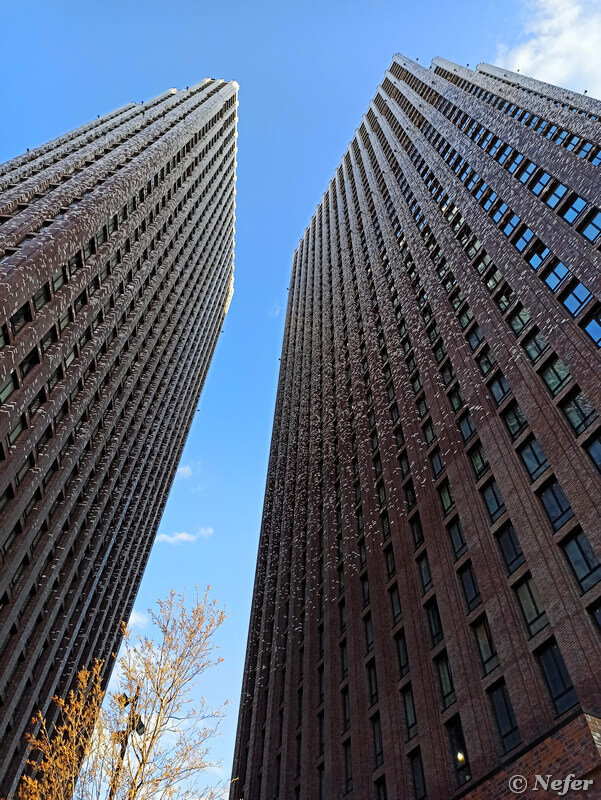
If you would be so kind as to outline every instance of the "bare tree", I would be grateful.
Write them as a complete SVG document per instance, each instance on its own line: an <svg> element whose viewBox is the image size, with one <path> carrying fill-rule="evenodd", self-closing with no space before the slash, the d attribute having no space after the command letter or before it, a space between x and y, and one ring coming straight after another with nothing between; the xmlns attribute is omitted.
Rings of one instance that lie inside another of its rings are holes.
<svg viewBox="0 0 601 800"><path fill-rule="evenodd" d="M219 766L210 760L210 741L217 733L224 709L209 710L204 698L195 698L194 690L204 672L222 661L215 654L214 634L225 618L224 611L208 598L208 589L202 596L196 595L189 609L184 596L172 591L166 599L158 601L156 611L149 610L153 625L152 635L133 637L124 624L124 638L113 682L117 687L102 698L102 664L96 662L91 669L79 671L76 689L65 698L53 699L59 710L59 720L53 732L49 731L41 713L33 721L39 729L38 735L28 737L32 755L30 762L35 769L34 777L23 777L16 800L186 800L193 797L211 800L219 795L214 788L199 789L199 782L210 768Z"/></svg>

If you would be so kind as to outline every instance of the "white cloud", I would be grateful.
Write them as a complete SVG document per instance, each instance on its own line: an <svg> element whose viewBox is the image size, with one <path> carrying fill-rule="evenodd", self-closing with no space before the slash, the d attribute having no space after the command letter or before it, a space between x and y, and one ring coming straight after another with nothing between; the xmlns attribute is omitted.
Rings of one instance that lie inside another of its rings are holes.
<svg viewBox="0 0 601 800"><path fill-rule="evenodd" d="M192 534L185 532L174 532L172 535L161 533L156 537L156 542L165 542L169 544L175 545L187 542L194 542L198 538L198 534Z"/></svg>
<svg viewBox="0 0 601 800"><path fill-rule="evenodd" d="M525 41L513 47L499 45L495 61L499 65L535 78L580 92L587 90L588 94L601 99L601 0L522 0Z"/></svg>
<svg viewBox="0 0 601 800"><path fill-rule="evenodd" d="M145 613L134 610L131 614L128 623L128 628L145 628L149 622L148 617Z"/></svg>
<svg viewBox="0 0 601 800"><path fill-rule="evenodd" d="M193 473L191 466L187 465L182 465L177 469L176 476L177 477L186 479L191 477Z"/></svg>
<svg viewBox="0 0 601 800"><path fill-rule="evenodd" d="M272 305L271 309L266 313L270 317L278 317L281 312L281 307L280 303L277 302Z"/></svg>
<svg viewBox="0 0 601 800"><path fill-rule="evenodd" d="M203 538L207 538L213 535L214 531L212 527L209 526L205 527L201 527L197 533L193 534L186 532L175 532L171 534L160 533L156 538L156 542L164 542L173 545L178 545L184 543L192 542L196 541L199 537Z"/></svg>

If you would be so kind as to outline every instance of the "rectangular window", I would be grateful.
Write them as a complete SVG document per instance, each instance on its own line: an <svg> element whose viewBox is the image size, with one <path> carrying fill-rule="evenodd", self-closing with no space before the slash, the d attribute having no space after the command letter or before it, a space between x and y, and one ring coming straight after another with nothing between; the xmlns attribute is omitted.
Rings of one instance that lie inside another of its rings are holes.
<svg viewBox="0 0 601 800"><path fill-rule="evenodd" d="M466 602L469 611L471 611L482 602L479 588L473 568L469 561L459 572L459 576L461 581Z"/></svg>
<svg viewBox="0 0 601 800"><path fill-rule="evenodd" d="M561 545L572 570L583 592L585 592L601 580L601 566L587 538L580 529L574 533L565 541Z"/></svg>
<svg viewBox="0 0 601 800"><path fill-rule="evenodd" d="M348 687L344 687L341 692L342 704L342 708L343 730L347 730L350 726L350 702L349 691Z"/></svg>
<svg viewBox="0 0 601 800"><path fill-rule="evenodd" d="M351 791L353 786L352 775L352 763L351 744L350 740L346 740L343 744L343 757L345 781L345 794Z"/></svg>
<svg viewBox="0 0 601 800"><path fill-rule="evenodd" d="M414 795L414 800L426 800L427 796L426 786L423 769L420 749L418 748L409 754L409 758L411 773Z"/></svg>
<svg viewBox="0 0 601 800"><path fill-rule="evenodd" d="M480 479L489 469L489 465L486 454L480 441L470 450L468 454L473 467L476 479Z"/></svg>
<svg viewBox="0 0 601 800"><path fill-rule="evenodd" d="M445 480L441 485L437 487L444 515L448 515L454 506L454 500L452 496L448 480Z"/></svg>
<svg viewBox="0 0 601 800"><path fill-rule="evenodd" d="M513 573L525 560L522 549L512 524L508 523L498 532L497 537L498 543L509 574Z"/></svg>
<svg viewBox="0 0 601 800"><path fill-rule="evenodd" d="M551 362L547 364L541 372L541 376L553 396L557 395L572 378L566 366L559 358L555 357Z"/></svg>
<svg viewBox="0 0 601 800"><path fill-rule="evenodd" d="M371 660L367 666L367 681L368 685L370 705L375 704L378 700L378 688L376 668L375 661Z"/></svg>
<svg viewBox="0 0 601 800"><path fill-rule="evenodd" d="M400 597L399 590L396 583L390 588L389 592L391 604L391 607L394 623L398 622L402 618L402 613ZM372 633L372 646L373 644L373 631ZM371 622L371 616L370 619Z"/></svg>
<svg viewBox="0 0 601 800"><path fill-rule="evenodd" d="M572 707L578 702L576 694L559 648L556 643L552 641L539 650L536 654L557 714L560 714Z"/></svg>
<svg viewBox="0 0 601 800"><path fill-rule="evenodd" d="M554 530L561 528L573 515L573 511L559 483L555 479L544 487L538 494L541 501Z"/></svg>
<svg viewBox="0 0 601 800"><path fill-rule="evenodd" d="M529 474L531 481L535 480L542 475L548 467L548 463L545 455L536 439L532 438L519 448L518 452Z"/></svg>
<svg viewBox="0 0 601 800"><path fill-rule="evenodd" d="M491 671L497 667L499 662L486 616L484 616L473 625L473 628L485 675L489 674Z"/></svg>
<svg viewBox="0 0 601 800"><path fill-rule="evenodd" d="M363 619L364 627L364 634L365 638L366 652L370 652L373 648L374 644L374 638L373 623L372 619L371 614L368 613Z"/></svg>
<svg viewBox="0 0 601 800"><path fill-rule="evenodd" d="M503 681L490 688L489 693L504 753L509 751L521 742L521 738L505 682Z"/></svg>
<svg viewBox="0 0 601 800"><path fill-rule="evenodd" d="M439 678L439 682L443 704L445 709L455 702L456 698L451 670L446 652L436 659L436 666Z"/></svg>
<svg viewBox="0 0 601 800"><path fill-rule="evenodd" d="M17 380L14 371L7 376L7 378L0 382L0 404L5 403L12 394L17 387Z"/></svg>
<svg viewBox="0 0 601 800"><path fill-rule="evenodd" d="M20 369L21 377L24 378L33 370L35 366L39 364L40 362L39 354L37 348L35 348L29 352L29 353L23 360L20 364Z"/></svg>
<svg viewBox="0 0 601 800"><path fill-rule="evenodd" d="M431 636L432 647L443 639L443 634L441 622L438 608L436 598L432 598L426 605L425 608L427 615L429 628Z"/></svg>
<svg viewBox="0 0 601 800"><path fill-rule="evenodd" d="M374 759L376 767L382 764L384 759L383 748L383 743L379 713L377 714L371 719L372 729L372 736L374 751Z"/></svg>
<svg viewBox="0 0 601 800"><path fill-rule="evenodd" d="M394 636L395 642L400 676L403 677L409 670L409 662L406 641L404 630L402 630Z"/></svg>
<svg viewBox="0 0 601 800"><path fill-rule="evenodd" d="M466 551L467 547L462 527L459 519L457 516L447 527L447 529L453 549L455 557L458 558L462 553Z"/></svg>
<svg viewBox="0 0 601 800"><path fill-rule="evenodd" d="M581 434L597 417L597 412L586 395L578 389L574 394L560 404L561 410L570 423L576 435Z"/></svg>
<svg viewBox="0 0 601 800"><path fill-rule="evenodd" d="M427 554L425 551L417 560L418 570L419 570L422 587L422 591L425 595L432 587L433 583L428 560Z"/></svg>
<svg viewBox="0 0 601 800"><path fill-rule="evenodd" d="M496 521L505 511L505 505L499 488L495 480L493 480L482 489L481 493L486 505L492 522Z"/></svg>
<svg viewBox="0 0 601 800"><path fill-rule="evenodd" d="M593 463L599 472L601 472L601 437L597 436L588 442L585 447Z"/></svg>
<svg viewBox="0 0 601 800"><path fill-rule="evenodd" d="M407 733L407 740L412 739L417 733L417 722L413 697L412 688L410 684L402 690L402 695L405 717L405 721Z"/></svg>
<svg viewBox="0 0 601 800"><path fill-rule="evenodd" d="M592 296L591 292L581 283L577 281L569 290L569 291L562 299L563 304L572 316L577 316L582 310Z"/></svg>
<svg viewBox="0 0 601 800"><path fill-rule="evenodd" d="M446 723L449 740L452 762L454 767L458 786L462 785L471 779L471 772L459 714Z"/></svg>
<svg viewBox="0 0 601 800"><path fill-rule="evenodd" d="M548 622L545 611L536 586L531 576L526 576L520 583L515 586L516 594L530 635L533 635L546 626Z"/></svg>

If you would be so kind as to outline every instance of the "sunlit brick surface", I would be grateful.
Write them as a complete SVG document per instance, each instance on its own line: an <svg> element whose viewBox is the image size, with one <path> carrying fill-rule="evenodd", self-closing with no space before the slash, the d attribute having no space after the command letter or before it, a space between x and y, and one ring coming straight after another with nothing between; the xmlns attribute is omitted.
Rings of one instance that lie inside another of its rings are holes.
<svg viewBox="0 0 601 800"><path fill-rule="evenodd" d="M53 694L66 695L79 667L104 658L106 680L119 644L121 620L128 620L233 290L237 83L206 79L188 90L170 91L144 104L126 106L1 166L0 183L0 797L11 791L24 763L23 735L36 709L47 710Z"/></svg>

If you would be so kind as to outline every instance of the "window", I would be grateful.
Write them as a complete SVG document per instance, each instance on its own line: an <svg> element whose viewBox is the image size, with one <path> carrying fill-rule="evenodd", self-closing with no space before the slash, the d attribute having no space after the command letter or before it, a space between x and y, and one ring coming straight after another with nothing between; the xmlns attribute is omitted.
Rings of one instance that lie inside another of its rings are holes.
<svg viewBox="0 0 601 800"><path fill-rule="evenodd" d="M533 635L546 626L548 622L545 611L536 586L531 576L526 576L515 588L519 603L530 635Z"/></svg>
<svg viewBox="0 0 601 800"><path fill-rule="evenodd" d="M595 242L601 232L601 212L597 211L586 223L584 227L580 231L582 235L590 241Z"/></svg>
<svg viewBox="0 0 601 800"><path fill-rule="evenodd" d="M344 687L341 692L342 706L343 730L347 730L350 726L350 702L349 691L348 687Z"/></svg>
<svg viewBox="0 0 601 800"><path fill-rule="evenodd" d="M447 527L454 553L456 558L466 551L467 546L461 524L459 519L457 516Z"/></svg>
<svg viewBox="0 0 601 800"><path fill-rule="evenodd" d="M517 725L507 689L504 680L491 688L489 693L502 744L503 752L506 753L521 742L521 737Z"/></svg>
<svg viewBox="0 0 601 800"><path fill-rule="evenodd" d="M371 719L372 729L372 735L374 750L374 758L376 767L382 764L384 759L383 754L383 744L380 720L379 714L377 714Z"/></svg>
<svg viewBox="0 0 601 800"><path fill-rule="evenodd" d="M509 574L515 571L525 560L520 544L514 529L511 523L507 523L497 534L497 540Z"/></svg>
<svg viewBox="0 0 601 800"><path fill-rule="evenodd" d="M458 785L462 785L471 779L471 774L467 752L461 724L458 714L450 720L446 725L448 734L452 760Z"/></svg>
<svg viewBox="0 0 601 800"><path fill-rule="evenodd" d="M422 586L422 591L424 594L432 588L433 583L429 566L429 564L426 551L417 559L417 563L420 575Z"/></svg>
<svg viewBox="0 0 601 800"><path fill-rule="evenodd" d="M519 306L508 318L508 323L515 335L518 336L530 321L531 318L529 312L523 307Z"/></svg>
<svg viewBox="0 0 601 800"><path fill-rule="evenodd" d="M505 505L497 483L493 480L480 491L486 504L492 522L497 520L505 511Z"/></svg>
<svg viewBox="0 0 601 800"><path fill-rule="evenodd" d="M406 641L404 630L402 630L395 635L395 642L400 676L403 677L409 670L409 662Z"/></svg>
<svg viewBox="0 0 601 800"><path fill-rule="evenodd" d="M552 482L547 484L538 494L549 519L554 529L557 530L573 516L573 511L559 483L555 479Z"/></svg>
<svg viewBox="0 0 601 800"><path fill-rule="evenodd" d="M389 592L391 603L391 607L394 623L398 622L401 618L402 614L399 590L396 583L390 588Z"/></svg>
<svg viewBox="0 0 601 800"><path fill-rule="evenodd" d="M560 408L570 423L577 436L581 433L597 418L597 413L587 396L579 390L574 394L560 404Z"/></svg>
<svg viewBox="0 0 601 800"><path fill-rule="evenodd" d="M597 436L586 444L586 449L595 466L600 473L601 471L601 437Z"/></svg>
<svg viewBox="0 0 601 800"><path fill-rule="evenodd" d="M464 402L458 384L448 394L449 401L454 412L458 411L458 409L462 406Z"/></svg>
<svg viewBox="0 0 601 800"><path fill-rule="evenodd" d="M345 781L345 794L351 791L353 786L352 777L352 763L351 744L350 740L346 740L343 744L343 757Z"/></svg>
<svg viewBox="0 0 601 800"><path fill-rule="evenodd" d="M386 783L385 776L382 776L376 780L374 784L376 791L376 800L388 800L388 797L386 787Z"/></svg>
<svg viewBox="0 0 601 800"><path fill-rule="evenodd" d="M463 590L469 612L471 611L482 602L480 592L475 574L472 566L469 561L459 572L459 576L462 584Z"/></svg>
<svg viewBox="0 0 601 800"><path fill-rule="evenodd" d="M367 664L367 673L370 706L374 704L378 701L378 688L376 668L375 661L373 660Z"/></svg>
<svg viewBox="0 0 601 800"><path fill-rule="evenodd" d="M10 373L4 381L0 382L0 403L5 403L12 394L17 387L17 380L14 372Z"/></svg>
<svg viewBox="0 0 601 800"><path fill-rule="evenodd" d="M585 592L601 580L601 566L587 538L581 530L578 530L562 543L562 547L572 570L583 592Z"/></svg>
<svg viewBox="0 0 601 800"><path fill-rule="evenodd" d="M589 612L599 631L601 631L601 602L599 601L592 606L588 608Z"/></svg>
<svg viewBox="0 0 601 800"><path fill-rule="evenodd" d="M487 345L478 357L477 357L476 361L481 372L485 376L490 372L496 363L496 359L494 355L490 350Z"/></svg>
<svg viewBox="0 0 601 800"><path fill-rule="evenodd" d="M405 485L404 490L405 496L408 509L412 508L417 504L416 496L414 488L412 481L410 481Z"/></svg>
<svg viewBox="0 0 601 800"><path fill-rule="evenodd" d="M480 478L486 473L489 468L489 464L482 444L479 441L469 452L469 457L473 467L476 479Z"/></svg>
<svg viewBox="0 0 601 800"><path fill-rule="evenodd" d="M548 206L555 208L558 204L561 199L565 194L567 192L567 188L560 183L556 183L555 186L545 200Z"/></svg>
<svg viewBox="0 0 601 800"><path fill-rule="evenodd" d="M531 481L536 480L548 468L548 463L545 455L537 440L533 438L520 447L518 452L529 474Z"/></svg>
<svg viewBox="0 0 601 800"><path fill-rule="evenodd" d="M369 604L370 600L369 583L367 574L363 574L360 579L362 595L363 605L365 607Z"/></svg>
<svg viewBox="0 0 601 800"><path fill-rule="evenodd" d="M584 328L587 333L599 347L601 344L601 315L599 306L596 306L594 313L588 319Z"/></svg>
<svg viewBox="0 0 601 800"><path fill-rule="evenodd" d="M592 296L591 292L581 283L577 282L571 287L569 291L562 299L563 304L572 316L577 316Z"/></svg>
<svg viewBox="0 0 601 800"><path fill-rule="evenodd" d="M16 336L19 332L32 318L29 303L26 303L12 315L10 320L12 329L13 336Z"/></svg>
<svg viewBox="0 0 601 800"><path fill-rule="evenodd" d="M519 406L515 401L501 414L512 439L514 441L527 426L527 422Z"/></svg>
<svg viewBox="0 0 601 800"><path fill-rule="evenodd" d="M385 510L381 516L381 523L383 538L385 541L390 535L390 523L388 514Z"/></svg>
<svg viewBox="0 0 601 800"><path fill-rule="evenodd" d="M427 796L426 785L424 775L420 749L418 748L409 754L409 758L411 773L414 795L415 800L425 800Z"/></svg>
<svg viewBox="0 0 601 800"><path fill-rule="evenodd" d="M390 545L384 552L385 561L386 567L387 578L389 579L396 573L396 568L393 549Z"/></svg>
<svg viewBox="0 0 601 800"><path fill-rule="evenodd" d="M50 288L49 284L45 284L45 285L36 291L33 296L33 301L34 309L37 311L46 305L50 300Z"/></svg>
<svg viewBox="0 0 601 800"><path fill-rule="evenodd" d="M374 640L373 623L372 619L371 614L367 614L363 619L364 625L364 631L366 648L366 652L372 651L374 644Z"/></svg>
<svg viewBox="0 0 601 800"><path fill-rule="evenodd" d="M496 373L498 374L489 382L488 386L497 405L500 405L510 392L510 388L508 383L504 376L500 373Z"/></svg>
<svg viewBox="0 0 601 800"><path fill-rule="evenodd" d="M399 425L394 431L394 435L395 441L397 448L403 447L404 442L404 437L402 429Z"/></svg>
<svg viewBox="0 0 601 800"><path fill-rule="evenodd" d="M545 351L549 345L546 340L539 331L533 331L522 343L524 348L531 361L535 363Z"/></svg>
<svg viewBox="0 0 601 800"><path fill-rule="evenodd" d="M566 366L560 359L556 357L541 371L541 376L553 396L557 395L570 380L571 376Z"/></svg>
<svg viewBox="0 0 601 800"><path fill-rule="evenodd" d="M560 714L572 707L578 702L577 697L560 651L556 643L552 640L536 653L540 666L557 714Z"/></svg>
<svg viewBox="0 0 601 800"><path fill-rule="evenodd" d="M567 267L561 262L553 262L551 266L546 272L544 278L545 282L553 292L557 291L569 274Z"/></svg>
<svg viewBox="0 0 601 800"><path fill-rule="evenodd" d="M438 674L441 693L444 708L449 707L456 699L452 675L446 651L438 657L435 662Z"/></svg>
<svg viewBox="0 0 601 800"><path fill-rule="evenodd" d="M426 605L425 607L427 615L432 644L433 646L443 639L443 634L441 622L438 608L436 598L432 598Z"/></svg>
<svg viewBox="0 0 601 800"><path fill-rule="evenodd" d="M497 667L499 662L486 616L484 616L473 625L473 628L485 675L489 674L491 671Z"/></svg>
<svg viewBox="0 0 601 800"><path fill-rule="evenodd" d="M575 196L569 206L563 211L562 216L569 224L573 224L573 223L586 205L586 201L581 197Z"/></svg>
<svg viewBox="0 0 601 800"><path fill-rule="evenodd" d="M346 639L341 642L340 647L341 671L343 679L347 675L348 671L348 648L347 644ZM323 628L320 629L323 630Z"/></svg>
<svg viewBox="0 0 601 800"><path fill-rule="evenodd" d="M469 413L466 413L458 422L459 428L464 441L468 441L474 434L476 430L475 426L471 417Z"/></svg>
<svg viewBox="0 0 601 800"><path fill-rule="evenodd" d="M454 506L454 500L452 496L448 480L445 480L437 489L440 499L444 515L448 515Z"/></svg>
<svg viewBox="0 0 601 800"><path fill-rule="evenodd" d="M25 415L21 415L13 424L9 429L7 438L10 446L14 445L20 435L26 427L26 422Z"/></svg>
<svg viewBox="0 0 601 800"><path fill-rule="evenodd" d="M467 339L470 346L473 351L477 349L481 343L483 341L484 337L478 325L471 329L467 335Z"/></svg>
<svg viewBox="0 0 601 800"><path fill-rule="evenodd" d="M410 740L417 734L417 722L411 685L410 684L402 690L403 705L405 717L405 721L407 732L407 739Z"/></svg>

